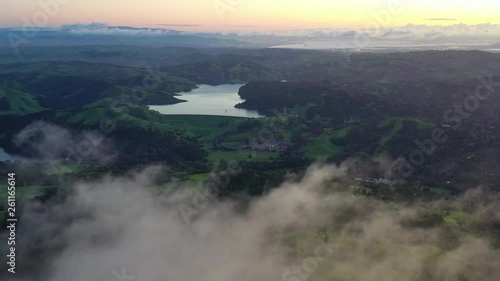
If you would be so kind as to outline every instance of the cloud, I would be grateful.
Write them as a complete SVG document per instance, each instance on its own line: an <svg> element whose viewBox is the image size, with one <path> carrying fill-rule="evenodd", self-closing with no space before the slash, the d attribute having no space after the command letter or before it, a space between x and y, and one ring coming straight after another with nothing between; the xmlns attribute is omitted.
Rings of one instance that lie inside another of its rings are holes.
<svg viewBox="0 0 500 281"><path fill-rule="evenodd" d="M78 23L74 24L63 25L60 29L55 29L53 30L74 35L109 35L132 36L162 36L182 34L184 32L160 28L144 28L140 27L120 26L110 26L104 23L97 23L83 24Z"/></svg>
<svg viewBox="0 0 500 281"><path fill-rule="evenodd" d="M111 280L122 271L140 281L166 280L187 281L273 280L292 281L319 280L401 280L414 281L471 280L494 281L500 273L500 252L492 246L488 238L461 233L460 224L499 223L498 198L481 190L474 190L460 198L449 202L435 202L407 204L381 201L361 196L353 196L345 181L356 162L347 162L339 166L313 165L301 179L289 180L267 195L244 204L238 201L215 201L193 200L192 193L200 188L192 186L176 190L167 190L159 194L153 183L156 176L163 174L162 168L154 167L118 178L108 177L88 183L80 183L68 188L69 196L48 204L26 203L17 239L24 244L18 258L22 280L58 281ZM186 225L179 212L179 201L206 206L191 225ZM431 210L445 211L452 209L461 210L446 221L430 220L430 225L425 219L435 215ZM315 248L327 259L310 258L317 255Z"/></svg>
<svg viewBox="0 0 500 281"><path fill-rule="evenodd" d="M404 26L385 28L386 27L367 29L298 29L276 30L258 30L259 26L249 25L225 25L228 27L241 28L237 31L217 32L204 32L202 36L207 36L223 38L227 36L232 37L239 36L243 39L250 37L279 37L277 38L289 37L292 39L317 39L334 40L339 38L354 41L356 37L363 37L368 36L372 39L393 40L437 40L441 39L445 40L453 38L460 42L467 39L471 42L478 42L478 38L482 38L485 40L500 40L500 25L486 23L476 25L456 24L444 26L438 25L419 25L409 24ZM59 28L27 28L44 32L44 35L52 35L56 36L67 35L94 35L98 36L102 35L115 36L156 36L158 37L176 35L200 35L201 33L185 31L181 31L162 28L152 28L121 26L110 26L104 23L98 23L83 24L79 23L63 25ZM195 24L172 24L165 23L156 25L167 27L193 27L200 26ZM431 18L427 21L451 21L456 20L449 18ZM21 31L25 29L9 29L12 31ZM375 23L371 26L380 26Z"/></svg>
<svg viewBox="0 0 500 281"><path fill-rule="evenodd" d="M203 25L195 24L157 24L155 25L161 26L178 27L198 27Z"/></svg>
<svg viewBox="0 0 500 281"><path fill-rule="evenodd" d="M263 31L241 31L235 32L240 36L244 37L259 36L282 37L294 37L306 39L312 38L317 39L334 40L338 38L346 39L350 38L354 39L361 36L368 36L372 39L399 40L440 39L458 38L456 40L469 39L478 43L478 36L488 40L500 40L500 25L490 24L481 24L475 25L457 24L445 26L435 25L419 25L409 24L407 25L398 27L363 29L301 29L285 30ZM446 19L451 21L453 19Z"/></svg>
<svg viewBox="0 0 500 281"><path fill-rule="evenodd" d="M257 28L261 26L256 25L226 25L230 27L243 28Z"/></svg>
<svg viewBox="0 0 500 281"><path fill-rule="evenodd" d="M18 133L13 139L14 144L26 155L37 160L45 161L55 165L62 163L84 163L89 162L103 164L111 162L116 155L110 140L106 139L104 135L98 131L90 131L76 132L66 129L54 124L42 121L35 121Z"/></svg>
<svg viewBox="0 0 500 281"><path fill-rule="evenodd" d="M95 22L93 23L86 24L80 23L66 24L61 26L61 30L65 30L82 29L100 28L104 28L108 26L106 23L99 22Z"/></svg>

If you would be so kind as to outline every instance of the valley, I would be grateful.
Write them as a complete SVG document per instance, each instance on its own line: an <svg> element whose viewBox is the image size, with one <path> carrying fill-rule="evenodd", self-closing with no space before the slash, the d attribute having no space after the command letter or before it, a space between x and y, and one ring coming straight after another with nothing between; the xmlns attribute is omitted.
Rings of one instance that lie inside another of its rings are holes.
<svg viewBox="0 0 500 281"><path fill-rule="evenodd" d="M344 251L368 250L367 261L372 265L360 274L373 277L375 268L386 267L378 259L394 262L399 253L418 253L418 264L426 264L429 268L419 270L419 280L436 280L443 276L454 276L461 270L443 270L442 263L451 262L448 256L464 248L481 247L495 256L481 238L498 246L498 223L491 214L498 191L499 121L500 54L472 51L434 51L399 53L352 53L348 62L343 54L321 51L272 49L254 50L214 48L209 49L122 47L101 63L94 62L92 57L108 54L111 47L81 46L67 50L63 60L58 58L59 49L31 50L34 60L13 61L0 54L0 145L5 151L0 162L0 173L17 173L18 201L49 216L70 198L92 205L57 216L70 225L79 225L77 218L90 218L99 224L107 205L98 200L114 200L107 192L118 192L117 211L143 216L143 208L153 208L163 215L155 219L176 226L180 218L188 224L226 225L226 221L210 220L210 213L227 214L223 202L233 202L235 210L230 219L245 227L255 221L272 224L256 234L268 248L283 254L272 258L298 262L310 256L316 241L335 244L343 249L317 265L321 269L312 274L315 279L346 278L354 273ZM93 203L78 198L81 187L89 188ZM138 205L124 206L128 196L142 198ZM7 208L1 207L0 225L7 225ZM56 251L61 245L46 243L42 251ZM394 276L413 275L398 267ZM379 237L377 228L384 225L389 230ZM214 231L226 243L233 238ZM283 217L291 218L284 225L276 224ZM7 185L0 184L1 194L7 194ZM23 216L29 217L33 209L23 209ZM37 265L30 265L33 272L44 271ZM397 229L402 236L392 236L390 229ZM384 236L393 237L398 245L386 241ZM46 234L42 231L36 238L44 241ZM310 216L325 218L303 222ZM414 233L423 233L423 239L416 239Z"/></svg>

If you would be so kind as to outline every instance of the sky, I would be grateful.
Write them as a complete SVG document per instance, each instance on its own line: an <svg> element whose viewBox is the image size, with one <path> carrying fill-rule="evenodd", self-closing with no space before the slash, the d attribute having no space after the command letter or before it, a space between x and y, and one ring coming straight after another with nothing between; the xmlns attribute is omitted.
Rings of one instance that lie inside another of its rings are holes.
<svg viewBox="0 0 500 281"><path fill-rule="evenodd" d="M0 14L0 27L20 27L28 25L40 27L57 27L65 24L98 22L113 25L141 27L160 27L179 30L196 31L265 30L338 28L364 28L378 24L384 27L396 27L410 24L447 26L461 23L471 25L486 23L500 24L500 1L494 0L359 0L140 0L24 0L8 1L4 0Z"/></svg>

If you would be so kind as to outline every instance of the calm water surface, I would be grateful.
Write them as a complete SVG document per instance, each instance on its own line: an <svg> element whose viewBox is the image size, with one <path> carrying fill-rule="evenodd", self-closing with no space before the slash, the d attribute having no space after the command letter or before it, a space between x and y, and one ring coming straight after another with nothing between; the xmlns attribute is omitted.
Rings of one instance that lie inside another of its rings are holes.
<svg viewBox="0 0 500 281"><path fill-rule="evenodd" d="M203 85L198 85L198 88L190 92L180 94L177 98L188 101L172 105L153 106L149 106L150 109L157 111L163 114L174 115L174 114L189 115L210 115L229 116L255 118L263 117L253 110L238 109L233 106L244 101L239 97L238 92L239 88L244 85L238 84L235 85L221 85L217 86Z"/></svg>

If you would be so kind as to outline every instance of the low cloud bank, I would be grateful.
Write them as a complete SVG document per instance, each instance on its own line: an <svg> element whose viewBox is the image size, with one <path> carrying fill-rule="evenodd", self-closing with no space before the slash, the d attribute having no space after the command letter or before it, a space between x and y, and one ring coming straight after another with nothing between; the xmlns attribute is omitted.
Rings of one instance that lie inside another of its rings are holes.
<svg viewBox="0 0 500 281"><path fill-rule="evenodd" d="M387 202L359 196L352 196L341 180L351 168L352 162L337 166L313 165L302 179L286 182L268 194L244 205L235 201L209 201L203 211L187 225L179 210L179 203L191 201L192 192L187 188L160 192L151 184L157 176L163 174L162 169L156 167L119 178L109 177L93 182L75 184L70 195L45 204L29 203L22 209L22 223L18 233L19 249L17 280L80 281L136 280L141 281L165 280L186 281L274 280L292 281L315 280L429 280L497 280L500 273L500 252L486 235L471 235L463 232L464 224L500 226L499 198L478 188L453 201L411 204ZM450 213L444 221L432 218L431 210Z"/></svg>
<svg viewBox="0 0 500 281"><path fill-rule="evenodd" d="M110 163L116 156L115 149L110 139L100 130L75 131L44 121L35 121L19 132L13 139L13 144L25 154L36 159L45 161L53 165L64 163L77 163L90 162L102 164Z"/></svg>
<svg viewBox="0 0 500 281"><path fill-rule="evenodd" d="M11 31L37 31L59 35L69 34L72 35L96 35L137 36L157 36L182 35L243 36L241 37L252 36L299 37L331 39L339 39L352 38L365 34L369 36L373 39L389 39L394 40L398 39L419 40L445 39L454 38L468 38L477 40L479 38L495 40L500 39L500 25L496 24L487 23L472 25L460 23L447 25L440 25L408 24L403 26L389 27L376 22L369 28L347 29L326 28L318 29L294 29L272 30L259 30L259 26L234 25L235 28L242 28L242 30L223 32L182 31L162 28L163 27L197 27L200 25L192 24L156 24L161 28L145 27L117 26L109 25L105 23L96 23L84 24L78 23L62 25L61 27L53 28L27 27L7 29ZM425 20L432 21L453 21L456 19L440 18L431 18Z"/></svg>

